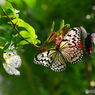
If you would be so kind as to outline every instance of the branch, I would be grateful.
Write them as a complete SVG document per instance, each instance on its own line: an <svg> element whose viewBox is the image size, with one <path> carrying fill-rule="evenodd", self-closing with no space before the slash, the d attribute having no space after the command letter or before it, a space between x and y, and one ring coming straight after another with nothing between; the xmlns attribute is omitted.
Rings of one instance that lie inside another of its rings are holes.
<svg viewBox="0 0 95 95"><path fill-rule="evenodd" d="M19 32L16 26L16 24L14 24L7 14L3 9L1 6L1 8L4 14L11 23L13 25L14 29L21 37L21 38L30 44L39 49L41 49L41 47L36 45L37 44L34 44L30 42L23 37L22 36Z"/></svg>

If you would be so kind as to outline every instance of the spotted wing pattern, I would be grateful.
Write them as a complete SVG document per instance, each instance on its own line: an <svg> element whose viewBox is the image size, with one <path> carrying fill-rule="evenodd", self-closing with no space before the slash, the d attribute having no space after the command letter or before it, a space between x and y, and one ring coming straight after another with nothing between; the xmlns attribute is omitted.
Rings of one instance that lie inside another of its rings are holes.
<svg viewBox="0 0 95 95"><path fill-rule="evenodd" d="M59 71L63 71L66 67L65 61L63 57L60 52L55 49L56 50L49 50L41 53L36 56L33 61L35 62L33 63L39 64L44 66L49 67L54 71L59 72Z"/></svg>
<svg viewBox="0 0 95 95"><path fill-rule="evenodd" d="M76 27L74 28L67 33L63 39L60 44L60 48L63 55L66 59L67 61L73 64L74 63L76 63L81 60L81 59L83 55L82 45L80 41L81 41L80 38L81 31L79 27Z"/></svg>
<svg viewBox="0 0 95 95"><path fill-rule="evenodd" d="M83 54L80 42L80 32L81 32L80 28L76 27L74 28L67 33L60 43L58 47L57 45L56 48L51 50L48 50L37 55L34 59L34 63L49 67L54 71L59 72L65 70L66 66L65 62L66 64L66 62L75 63L77 62L82 58Z"/></svg>

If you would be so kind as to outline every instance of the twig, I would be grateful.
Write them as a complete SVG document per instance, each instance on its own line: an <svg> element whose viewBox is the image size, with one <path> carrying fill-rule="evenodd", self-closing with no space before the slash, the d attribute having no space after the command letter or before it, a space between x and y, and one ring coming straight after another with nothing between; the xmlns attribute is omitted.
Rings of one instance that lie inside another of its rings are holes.
<svg viewBox="0 0 95 95"><path fill-rule="evenodd" d="M23 37L22 36L19 32L16 26L17 25L12 22L12 21L3 9L1 6L1 8L4 14L11 23L13 25L14 29L21 37L21 38L30 44L39 49L42 47L38 46L37 45L30 42Z"/></svg>

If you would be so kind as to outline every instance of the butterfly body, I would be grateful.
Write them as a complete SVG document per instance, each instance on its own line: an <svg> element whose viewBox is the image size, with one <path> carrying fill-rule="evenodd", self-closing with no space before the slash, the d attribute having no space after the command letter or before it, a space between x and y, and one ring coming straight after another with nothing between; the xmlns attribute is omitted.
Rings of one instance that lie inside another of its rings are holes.
<svg viewBox="0 0 95 95"><path fill-rule="evenodd" d="M76 27L74 28L69 31L68 32L63 38L60 42L54 49L48 50L37 55L34 59L34 63L39 64L44 66L49 67L54 71L59 72L65 70L66 66L65 62L66 63L67 62L73 64L79 61L80 61L81 57L82 59L83 53L82 48L77 47L81 44L80 41L80 33L81 31L79 27Z"/></svg>
<svg viewBox="0 0 95 95"><path fill-rule="evenodd" d="M88 55L91 55L92 53L92 43L91 38L91 34L90 35L89 33L85 39L85 44L84 42L86 53L87 51Z"/></svg>

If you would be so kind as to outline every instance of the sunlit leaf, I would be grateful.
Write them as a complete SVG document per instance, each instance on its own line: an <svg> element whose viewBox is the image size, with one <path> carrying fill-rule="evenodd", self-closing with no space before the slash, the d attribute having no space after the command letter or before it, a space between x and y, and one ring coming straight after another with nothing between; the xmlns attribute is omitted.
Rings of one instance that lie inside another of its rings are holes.
<svg viewBox="0 0 95 95"><path fill-rule="evenodd" d="M11 10L12 14L8 15L10 17L18 18L18 15L17 15L15 10L12 5L12 4L6 1L5 6L3 6L3 8L8 14L11 13L7 11Z"/></svg>
<svg viewBox="0 0 95 95"><path fill-rule="evenodd" d="M21 36L24 36L22 37L27 38L31 37L31 35L26 31L20 31Z"/></svg>
<svg viewBox="0 0 95 95"><path fill-rule="evenodd" d="M38 40L37 39L37 34L36 36L34 28L27 23L21 19L14 19L12 20L13 22L14 23L20 27L22 27L26 29L20 32L20 33L23 37L28 38L29 36L32 40L31 41L31 43L36 43L36 44L41 42ZM25 31L26 30L28 31Z"/></svg>
<svg viewBox="0 0 95 95"><path fill-rule="evenodd" d="M31 37L33 36L28 33L30 32L24 31L20 31L20 33L22 36L23 37L28 41L34 44L40 43L40 41Z"/></svg>
<svg viewBox="0 0 95 95"><path fill-rule="evenodd" d="M41 42L37 39L33 40L35 39L30 38L26 40L28 40L28 41L34 44L40 43Z"/></svg>
<svg viewBox="0 0 95 95"><path fill-rule="evenodd" d="M0 49L3 49L5 47L1 46L0 45Z"/></svg>
<svg viewBox="0 0 95 95"><path fill-rule="evenodd" d="M12 21L17 25L20 27L22 27L26 29L30 34L32 37L33 38L37 38L37 34L36 36L34 28L24 21L25 20L19 19L13 19Z"/></svg>
<svg viewBox="0 0 95 95"><path fill-rule="evenodd" d="M20 45L30 44L24 40L19 43L17 44Z"/></svg>
<svg viewBox="0 0 95 95"><path fill-rule="evenodd" d="M11 9L14 13L14 9L11 4L12 3L7 2L5 4L5 8L7 9Z"/></svg>

